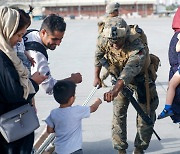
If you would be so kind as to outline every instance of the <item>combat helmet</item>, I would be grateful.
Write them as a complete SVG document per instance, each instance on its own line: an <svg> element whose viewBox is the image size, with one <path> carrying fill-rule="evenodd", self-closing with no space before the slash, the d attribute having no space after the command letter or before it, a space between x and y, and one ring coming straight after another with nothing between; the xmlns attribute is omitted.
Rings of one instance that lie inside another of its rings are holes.
<svg viewBox="0 0 180 154"><path fill-rule="evenodd" d="M105 22L104 28L102 34L103 37L113 40L117 40L119 38L123 38L127 37L127 36L129 33L129 27L124 19L118 16L116 17L108 18Z"/></svg>
<svg viewBox="0 0 180 154"><path fill-rule="evenodd" d="M112 2L108 4L107 3L106 9L106 13L109 14L115 11L118 11L120 6L121 5L117 2Z"/></svg>

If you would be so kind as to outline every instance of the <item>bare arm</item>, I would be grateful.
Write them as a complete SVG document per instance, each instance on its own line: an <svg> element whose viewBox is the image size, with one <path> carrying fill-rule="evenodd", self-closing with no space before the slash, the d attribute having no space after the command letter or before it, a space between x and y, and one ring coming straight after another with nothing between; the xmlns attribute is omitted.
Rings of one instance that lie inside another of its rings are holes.
<svg viewBox="0 0 180 154"><path fill-rule="evenodd" d="M35 72L31 77L31 79L37 83L38 85L42 83L44 80L48 78L48 76L43 76L45 75L40 74L40 72Z"/></svg>
<svg viewBox="0 0 180 154"><path fill-rule="evenodd" d="M110 102L114 100L115 96L116 98L118 94L122 89L124 85L124 84L123 80L119 79L119 81L118 79L115 85L112 90L111 90L108 92L104 93L104 101Z"/></svg>
<svg viewBox="0 0 180 154"><path fill-rule="evenodd" d="M95 103L90 106L90 113L94 112L98 109L99 105L103 102L102 101L100 98L97 98L95 102L93 102Z"/></svg>
<svg viewBox="0 0 180 154"><path fill-rule="evenodd" d="M27 57L33 67L34 67L34 66L36 62L35 63L34 58L31 57L27 51L24 51L24 53Z"/></svg>
<svg viewBox="0 0 180 154"><path fill-rule="evenodd" d="M72 72L71 77L63 79L65 80L69 80L77 84L82 82L82 75L79 73L73 73Z"/></svg>
<svg viewBox="0 0 180 154"><path fill-rule="evenodd" d="M48 126L47 127L47 133L54 133L55 131L53 130L55 129Z"/></svg>
<svg viewBox="0 0 180 154"><path fill-rule="evenodd" d="M95 66L95 73L94 77L95 75L94 82L94 83L95 88L98 84L100 88L102 86L100 76L101 66L97 67L99 66Z"/></svg>

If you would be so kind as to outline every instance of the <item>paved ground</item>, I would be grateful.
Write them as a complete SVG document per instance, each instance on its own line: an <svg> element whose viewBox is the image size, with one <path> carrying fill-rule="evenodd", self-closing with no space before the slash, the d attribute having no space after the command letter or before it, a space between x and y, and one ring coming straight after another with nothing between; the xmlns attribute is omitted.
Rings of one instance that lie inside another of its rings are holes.
<svg viewBox="0 0 180 154"><path fill-rule="evenodd" d="M94 20L67 20L67 30L62 43L55 51L49 51L49 57L50 67L52 71L52 75L57 79L62 79L69 76L72 72L81 72L83 77L83 82L77 86L77 94L76 104L83 104L86 98L93 88L93 74L94 76L93 63L97 32L97 20L93 19ZM157 112L159 114L163 108L165 101L168 77L169 66L168 59L168 50L169 42L173 34L173 32L171 28L172 18L144 18L140 19L126 19L128 24L137 24L144 29L148 37L149 47L151 52L159 56L161 60L161 66L158 71L157 88L160 100L160 103ZM90 118L83 121L83 144L84 154L114 154L118 153L112 148L111 139L112 103L103 102L98 111L92 114ZM155 129L162 140L158 141L154 134L149 147L145 152L149 154L180 154L180 140L179 138L180 134L179 125L173 124L170 118L167 118L162 120L158 120L155 125ZM36 95L36 102L38 111L38 115L42 126L36 132L36 138L40 133L45 125L42 120L46 118L52 108L58 107L58 105L51 96L46 95L44 91L40 88L40 92ZM136 113L133 107L130 104L128 112L128 139L129 147L126 151L129 154L134 150L133 143L136 131L135 122ZM102 98L104 92L109 90L109 88L105 88L97 91L92 101L97 97ZM41 21L34 21L31 28L39 28ZM110 85L109 81L106 83Z"/></svg>

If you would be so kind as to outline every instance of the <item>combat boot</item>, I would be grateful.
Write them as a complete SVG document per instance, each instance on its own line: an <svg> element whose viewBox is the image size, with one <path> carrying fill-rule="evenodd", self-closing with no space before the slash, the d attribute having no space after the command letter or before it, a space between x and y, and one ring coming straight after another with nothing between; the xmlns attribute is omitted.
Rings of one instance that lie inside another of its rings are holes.
<svg viewBox="0 0 180 154"><path fill-rule="evenodd" d="M133 153L134 154L144 154L144 150L141 148L136 147Z"/></svg>
<svg viewBox="0 0 180 154"><path fill-rule="evenodd" d="M126 154L126 150L124 149L120 149L119 151L118 149L118 154Z"/></svg>

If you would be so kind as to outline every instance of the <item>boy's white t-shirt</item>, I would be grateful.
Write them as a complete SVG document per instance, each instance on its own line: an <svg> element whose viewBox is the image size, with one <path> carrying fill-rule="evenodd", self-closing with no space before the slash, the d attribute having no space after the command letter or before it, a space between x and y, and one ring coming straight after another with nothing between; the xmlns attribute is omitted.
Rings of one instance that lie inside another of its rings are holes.
<svg viewBox="0 0 180 154"><path fill-rule="evenodd" d="M56 138L55 141L55 152L59 154L69 154L73 152L82 148L82 127L81 120L84 118L88 118L90 115L90 107L88 106L82 106L76 105L78 106L74 106L63 108L57 108L52 110L50 114L47 118L46 121L47 125L54 129Z"/></svg>

